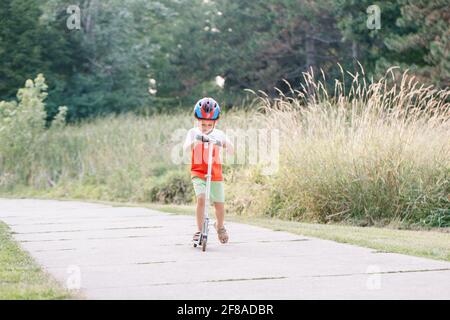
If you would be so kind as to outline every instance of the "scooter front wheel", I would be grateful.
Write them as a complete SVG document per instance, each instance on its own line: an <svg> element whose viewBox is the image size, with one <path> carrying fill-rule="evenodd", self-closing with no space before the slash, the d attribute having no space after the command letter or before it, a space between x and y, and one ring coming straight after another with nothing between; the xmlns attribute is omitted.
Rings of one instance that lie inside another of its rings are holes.
<svg viewBox="0 0 450 320"><path fill-rule="evenodd" d="M204 238L202 242L202 251L205 252L206 250L207 242L207 238Z"/></svg>

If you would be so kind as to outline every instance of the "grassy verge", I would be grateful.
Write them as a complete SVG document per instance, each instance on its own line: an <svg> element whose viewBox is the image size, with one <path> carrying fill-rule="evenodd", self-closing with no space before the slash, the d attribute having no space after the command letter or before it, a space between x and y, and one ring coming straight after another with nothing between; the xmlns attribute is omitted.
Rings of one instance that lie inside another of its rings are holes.
<svg viewBox="0 0 450 320"><path fill-rule="evenodd" d="M4 223L0 222L0 300L4 300L17 299L21 300L50 299L68 299L73 297L68 291L64 289L38 266L27 253L22 250L19 246L12 238L9 228Z"/></svg>
<svg viewBox="0 0 450 320"><path fill-rule="evenodd" d="M294 221L290 221L267 217L256 217L227 214L226 220L239 223L243 223L262 227L278 231L284 231L296 234L362 246L385 252L398 253L446 261L450 261L450 228L411 230L402 230L389 228L367 227L363 227L335 224L327 224L305 223ZM84 200L92 202L107 204L114 206L128 206L143 207L173 214L190 215L194 215L195 209L194 205L169 205L153 203L118 202L91 200ZM49 197L41 196L40 199L50 199ZM66 198L61 200L71 200Z"/></svg>

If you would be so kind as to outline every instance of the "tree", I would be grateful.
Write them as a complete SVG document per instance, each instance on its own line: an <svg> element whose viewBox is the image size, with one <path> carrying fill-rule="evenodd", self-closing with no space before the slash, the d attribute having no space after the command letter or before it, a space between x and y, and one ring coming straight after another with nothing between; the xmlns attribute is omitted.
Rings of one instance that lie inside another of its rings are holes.
<svg viewBox="0 0 450 320"><path fill-rule="evenodd" d="M178 41L179 50L173 54L174 64L180 67L184 91L190 91L195 87L219 74L226 78L225 89L229 92L241 92L244 88L261 89L273 94L275 86L287 90L282 79L297 83L303 73L311 67L317 71L319 66L326 70L338 60L338 54L346 50L341 46L340 35L335 26L335 20L332 14L331 1L323 0L314 2L303 0L256 0L251 2L218 0L214 2L200 4L195 10L185 10L182 16L186 18L186 22L175 37Z"/></svg>
<svg viewBox="0 0 450 320"><path fill-rule="evenodd" d="M333 3L338 27L342 34L342 39L347 46L352 48L351 53L350 61L357 70L356 61L358 61L364 66L366 74L375 75L376 63L380 57L386 57L386 59L392 59L393 53L386 46L384 42L387 35L399 29L395 23L400 14L400 9L398 4L398 0L391 0L376 2L369 0L337 0ZM368 9L375 4L379 8L380 18L380 28L369 28L367 23L373 13Z"/></svg>
<svg viewBox="0 0 450 320"><path fill-rule="evenodd" d="M395 62L399 63L405 68L411 68L416 75L420 77L423 82L431 82L444 88L450 84L450 12L448 8L448 1L438 0L429 1L417 0L401 0L401 17L398 18L396 23L400 31L390 35L385 42L388 49L397 54L395 57ZM380 60L380 65L385 67L388 63L391 64L394 62L386 59Z"/></svg>
<svg viewBox="0 0 450 320"><path fill-rule="evenodd" d="M34 78L39 73L45 73L53 84L63 77L60 75L67 71L63 67L69 63L70 57L69 47L65 38L57 32L54 25L48 25L41 22L40 19L42 12L39 6L35 1L17 0L3 0L0 5L0 20L2 24L0 31L0 99L4 100L13 98L18 87L22 85L26 79ZM55 88L54 84L51 88Z"/></svg>
<svg viewBox="0 0 450 320"><path fill-rule="evenodd" d="M133 0L128 1L108 0L104 1L94 0L81 0L76 3L80 8L81 16L81 30L68 32L68 36L76 43L77 63L73 65L74 73L70 80L70 84L64 92L66 98L64 104L69 106L69 118L73 119L109 113L117 113L136 110L143 107L151 106L152 98L148 91L152 62L159 45L153 38L154 32L153 28L159 21L169 17L170 13L162 3L157 1ZM74 1L60 0L51 0L47 3L46 10L49 21L57 21L61 24L65 24L67 17L66 8Z"/></svg>

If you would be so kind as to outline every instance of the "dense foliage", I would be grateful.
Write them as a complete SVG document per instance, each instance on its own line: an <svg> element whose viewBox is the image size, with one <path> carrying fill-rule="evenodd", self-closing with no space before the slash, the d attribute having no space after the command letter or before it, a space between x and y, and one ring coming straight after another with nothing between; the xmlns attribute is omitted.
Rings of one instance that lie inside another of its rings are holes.
<svg viewBox="0 0 450 320"><path fill-rule="evenodd" d="M48 118L55 117L59 105L67 105L69 121L97 115L130 111L146 113L189 105L201 95L213 95L226 105L238 104L245 88L264 90L270 94L275 94L274 86L288 92L284 79L297 86L304 72L312 69L318 75L322 69L330 80L334 79L337 61L346 69L356 70L358 60L364 67L367 74L376 78L382 75L388 66L399 65L404 69L409 68L422 82L447 87L450 79L449 40L450 13L447 0L389 0L380 2L347 0L258 0L248 1L226 0L101 0L2 0L0 6L0 100L13 100L17 88L41 72L46 76L50 94L46 102ZM69 30L66 23L72 14L66 11L70 4L80 7L80 30ZM368 8L374 4L380 8L380 28L367 28L371 13ZM224 88L217 86L213 79L219 75L226 79Z"/></svg>

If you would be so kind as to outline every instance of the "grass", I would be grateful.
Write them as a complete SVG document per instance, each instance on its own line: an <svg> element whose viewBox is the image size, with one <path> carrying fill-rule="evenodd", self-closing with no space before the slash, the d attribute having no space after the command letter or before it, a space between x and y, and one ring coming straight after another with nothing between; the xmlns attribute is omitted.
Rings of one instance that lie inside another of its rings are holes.
<svg viewBox="0 0 450 320"><path fill-rule="evenodd" d="M42 299L46 300L55 299L69 299L75 297L69 292L63 288L53 279L40 268L26 252L22 250L16 242L12 239L10 230L4 223L0 222L0 300L33 300Z"/></svg>

